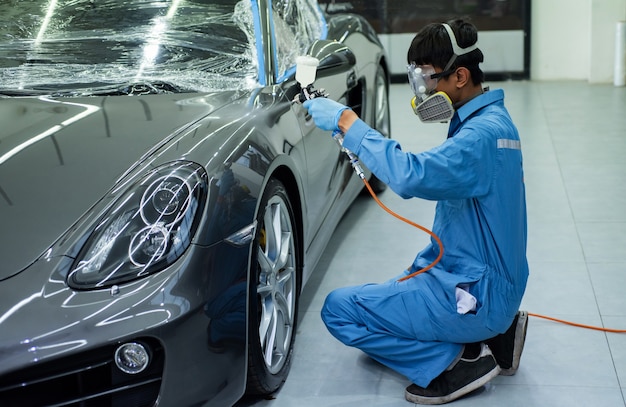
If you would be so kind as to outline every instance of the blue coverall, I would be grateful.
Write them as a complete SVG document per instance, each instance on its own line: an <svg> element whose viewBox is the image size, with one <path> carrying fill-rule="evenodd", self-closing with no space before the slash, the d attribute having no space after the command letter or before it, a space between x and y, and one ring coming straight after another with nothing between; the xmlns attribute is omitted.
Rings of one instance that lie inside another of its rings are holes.
<svg viewBox="0 0 626 407"><path fill-rule="evenodd" d="M322 317L330 333L345 344L360 349L374 359L405 376L418 386L425 387L448 367L461 352L464 344L482 341L505 332L512 322L519 308L528 278L528 268L526 256L527 226L521 147L518 133L504 105L504 91L492 90L475 97L458 109L451 121L447 140L439 146L418 154L403 152L396 141L385 138L358 119L345 134L343 146L354 152L371 171L403 198L415 197L438 201L432 231L439 236L444 246L444 254L440 262L431 270L399 283L398 278L428 265L438 256L439 248L434 240L416 256L411 269L383 284L368 284L337 289L327 296L322 312ZM457 313L455 287L469 283L469 291L477 300L476 311L464 314Z"/></svg>

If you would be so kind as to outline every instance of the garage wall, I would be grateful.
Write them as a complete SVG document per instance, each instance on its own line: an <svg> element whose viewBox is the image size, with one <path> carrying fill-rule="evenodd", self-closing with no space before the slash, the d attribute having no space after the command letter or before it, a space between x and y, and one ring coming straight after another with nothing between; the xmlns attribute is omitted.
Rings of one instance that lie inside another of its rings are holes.
<svg viewBox="0 0 626 407"><path fill-rule="evenodd" d="M615 28L618 21L626 20L626 0L531 0L531 80L559 80L563 79L586 80L592 83L612 83L615 57Z"/></svg>

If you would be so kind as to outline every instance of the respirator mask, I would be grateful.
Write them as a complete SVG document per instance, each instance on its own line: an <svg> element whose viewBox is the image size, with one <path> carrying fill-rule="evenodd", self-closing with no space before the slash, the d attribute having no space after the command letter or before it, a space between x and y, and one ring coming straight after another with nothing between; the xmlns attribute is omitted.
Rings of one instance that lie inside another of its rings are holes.
<svg viewBox="0 0 626 407"><path fill-rule="evenodd" d="M436 92L437 83L440 78L451 74L455 71L451 67L458 56L464 55L477 49L477 43L465 48L459 47L455 36L450 26L444 23L443 25L447 32L453 49L453 54L441 73L436 73L433 65L417 65L413 63L407 66L409 83L415 95L415 97L410 101L414 112L422 122L427 123L448 122L453 116L455 111L451 99L446 93L441 91Z"/></svg>
<svg viewBox="0 0 626 407"><path fill-rule="evenodd" d="M443 91L435 92L438 80L438 76L432 77L436 75L434 67L427 65L419 65L411 64L407 66L409 82L415 95L410 102L414 112L422 122L427 123L445 122L451 119L454 114L454 109L449 96Z"/></svg>

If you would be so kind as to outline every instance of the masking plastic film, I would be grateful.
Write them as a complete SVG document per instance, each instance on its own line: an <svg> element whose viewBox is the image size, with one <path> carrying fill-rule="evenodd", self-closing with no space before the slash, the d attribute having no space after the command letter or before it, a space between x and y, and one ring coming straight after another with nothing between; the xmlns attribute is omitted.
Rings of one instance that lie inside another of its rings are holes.
<svg viewBox="0 0 626 407"><path fill-rule="evenodd" d="M319 6L315 0L272 0L272 12L274 24L272 28L276 43L276 57L277 75L279 83L285 77L293 73L296 57L306 54L308 48L315 39L325 39L327 34L326 27L326 22Z"/></svg>
<svg viewBox="0 0 626 407"><path fill-rule="evenodd" d="M259 58L260 40L259 18L255 0L220 0L216 1L192 0L171 0L167 1L141 0L126 1L108 0L12 0L0 2L0 90L54 89L69 94L89 94L97 90L115 88L121 90L144 85L147 91L156 92L177 90L210 91L259 87L258 72L263 59ZM278 44L276 64L281 76L294 65L295 57L304 52L312 40L324 34L324 21L316 2L311 0L275 0L273 6L275 24L273 28Z"/></svg>

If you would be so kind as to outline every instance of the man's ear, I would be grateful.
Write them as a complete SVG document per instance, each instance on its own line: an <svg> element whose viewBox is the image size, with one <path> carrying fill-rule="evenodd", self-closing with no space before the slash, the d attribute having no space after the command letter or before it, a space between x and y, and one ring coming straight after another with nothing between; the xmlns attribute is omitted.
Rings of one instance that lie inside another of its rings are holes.
<svg viewBox="0 0 626 407"><path fill-rule="evenodd" d="M471 85L471 74L469 70L464 67L460 67L455 71L454 75L456 75L456 84L457 88L461 88L468 84L469 82Z"/></svg>

